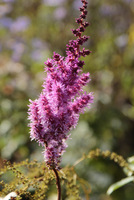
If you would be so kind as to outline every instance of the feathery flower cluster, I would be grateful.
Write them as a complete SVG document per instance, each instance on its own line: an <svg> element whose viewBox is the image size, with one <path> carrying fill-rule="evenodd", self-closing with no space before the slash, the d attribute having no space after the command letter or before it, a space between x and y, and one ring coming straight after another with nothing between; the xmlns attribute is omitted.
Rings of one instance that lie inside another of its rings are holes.
<svg viewBox="0 0 134 200"><path fill-rule="evenodd" d="M76 36L76 40L70 40L67 46L66 51L66 56L65 58L58 54L54 52L53 59L48 59L45 63L45 71L47 72L47 76L45 80L43 85L43 89L38 99L34 100L35 101L30 100L29 111L28 111L30 123L30 136L32 140L36 140L40 144L45 147L44 156L47 165L51 168L59 169L59 165L61 161L61 157L67 146L66 141L69 136L69 132L71 129L76 127L79 118L79 114L83 112L93 101L93 97L92 93L87 94L87 93L83 91L83 87L90 81L89 73L81 73L84 65L84 61L80 60L81 56L85 57L85 56L90 54L90 51L83 48L81 51L80 47L88 40L87 36L81 34L85 31L85 28L89 25L88 22L83 21L85 20L87 13L87 0L82 0L82 6L80 9L81 13L79 18L75 20L79 26L77 29L72 30L73 34Z"/></svg>

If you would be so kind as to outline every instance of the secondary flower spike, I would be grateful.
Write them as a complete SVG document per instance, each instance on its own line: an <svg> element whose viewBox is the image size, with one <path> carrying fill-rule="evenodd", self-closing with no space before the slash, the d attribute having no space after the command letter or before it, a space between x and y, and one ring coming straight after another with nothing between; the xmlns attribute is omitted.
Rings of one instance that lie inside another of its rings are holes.
<svg viewBox="0 0 134 200"><path fill-rule="evenodd" d="M84 57L90 54L90 51L83 48L79 48L88 40L88 36L82 35L89 23L85 21L87 13L87 0L82 0L82 6L80 9L81 13L79 18L76 19L76 23L80 26L76 29L72 29L72 33L76 36L76 40L70 40L67 46L66 51L66 58L54 52L52 59L48 59L45 63L45 71L47 75L43 84L43 88L39 98L34 101L30 100L29 110L28 112L30 123L29 122L30 130L30 138L35 140L40 144L45 147L44 154L44 158L48 167L51 168L60 169L59 165L61 161L61 157L67 146L65 141L68 139L70 130L76 127L79 118L79 114L84 112L85 108L90 106L93 101L93 97L92 93L87 93L83 91L83 87L90 81L90 73L82 73L82 69L85 64L84 61L80 60L82 56Z"/></svg>

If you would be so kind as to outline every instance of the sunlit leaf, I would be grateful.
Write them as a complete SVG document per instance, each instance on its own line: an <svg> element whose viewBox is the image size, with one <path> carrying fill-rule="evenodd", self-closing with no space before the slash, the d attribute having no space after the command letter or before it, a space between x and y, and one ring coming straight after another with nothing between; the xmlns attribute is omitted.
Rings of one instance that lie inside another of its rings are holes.
<svg viewBox="0 0 134 200"><path fill-rule="evenodd" d="M130 176L132 177L128 177L123 179L119 181L114 184L113 184L108 188L107 193L109 195L113 193L114 191L123 186L133 181L134 181L134 176Z"/></svg>

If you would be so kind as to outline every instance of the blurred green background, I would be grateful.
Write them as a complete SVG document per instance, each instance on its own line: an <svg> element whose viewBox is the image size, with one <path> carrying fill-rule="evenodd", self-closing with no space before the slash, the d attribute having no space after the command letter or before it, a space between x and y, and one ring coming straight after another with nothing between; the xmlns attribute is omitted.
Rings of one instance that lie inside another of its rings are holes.
<svg viewBox="0 0 134 200"><path fill-rule="evenodd" d="M31 159L43 160L42 149L36 142L30 142L27 115L29 99L33 100L38 97L45 76L44 69L44 63L48 57L52 56L53 51L65 56L66 45L68 41L74 38L70 30L76 27L75 20L79 15L78 9L81 5L81 0L0 0L0 160L9 159L7 160L18 162L27 158ZM126 158L134 155L134 0L114 0L110 1L102 0L88 0L88 21L92 24L86 29L86 34L92 36L85 46L91 50L93 53L85 58L86 65L83 71L90 71L92 80L86 88L89 91L93 91L95 100L90 111L80 116L80 120L78 126L72 133L71 140L68 141L68 147L63 156L62 166L71 165L85 153L88 153L91 149L99 148L106 150L114 151ZM113 183L125 177L123 171L115 164L111 161L99 159L82 162L78 165L76 169L80 177L87 179L90 182L92 191L91 196L91 200L134 200L134 184L132 183L125 186L116 191L109 197L105 195L107 188Z"/></svg>

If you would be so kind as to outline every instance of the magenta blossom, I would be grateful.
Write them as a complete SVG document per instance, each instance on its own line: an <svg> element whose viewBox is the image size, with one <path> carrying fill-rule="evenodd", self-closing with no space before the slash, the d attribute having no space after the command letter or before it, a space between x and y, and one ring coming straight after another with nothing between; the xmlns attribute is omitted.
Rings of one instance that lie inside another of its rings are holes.
<svg viewBox="0 0 134 200"><path fill-rule="evenodd" d="M42 146L45 146L44 156L47 165L51 168L59 169L59 165L61 161L61 157L67 146L65 141L68 139L70 130L76 127L79 118L79 114L84 112L85 108L90 106L93 101L93 97L92 93L87 93L83 91L83 87L90 81L89 73L82 73L82 69L85 63L80 58L81 56L85 57L85 56L90 54L90 51L83 48L81 51L80 46L89 39L86 35L82 36L82 34L85 30L85 28L89 25L88 22L83 21L85 20L87 13L87 0L81 0L83 4L80 9L81 13L80 17L75 21L79 24L79 28L72 30L73 34L78 38L75 40L70 40L67 46L66 51L67 56L65 58L58 54L54 52L53 59L48 59L45 63L45 72L47 72L47 76L43 84L43 89L38 99L34 100L35 101L30 100L29 110L28 115L29 113L30 127L30 138L35 140L39 142Z"/></svg>

